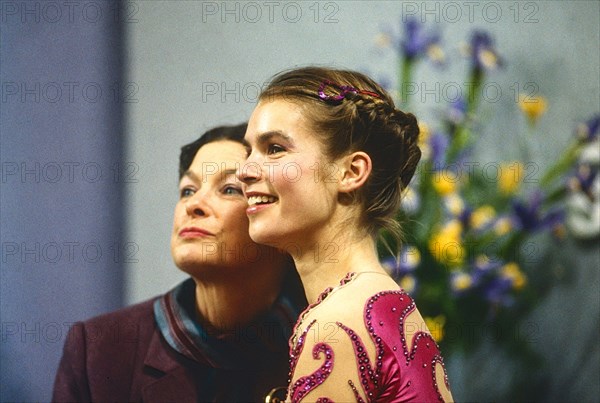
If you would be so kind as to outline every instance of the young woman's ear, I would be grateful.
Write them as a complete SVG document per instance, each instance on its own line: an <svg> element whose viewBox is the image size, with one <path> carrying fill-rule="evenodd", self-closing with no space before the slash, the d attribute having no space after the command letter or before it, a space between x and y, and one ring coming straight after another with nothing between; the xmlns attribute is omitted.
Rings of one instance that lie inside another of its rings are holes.
<svg viewBox="0 0 600 403"><path fill-rule="evenodd" d="M339 191L343 193L349 193L361 187L367 181L372 169L372 163L368 154L362 151L358 151L345 156L340 161L341 177L339 185Z"/></svg>

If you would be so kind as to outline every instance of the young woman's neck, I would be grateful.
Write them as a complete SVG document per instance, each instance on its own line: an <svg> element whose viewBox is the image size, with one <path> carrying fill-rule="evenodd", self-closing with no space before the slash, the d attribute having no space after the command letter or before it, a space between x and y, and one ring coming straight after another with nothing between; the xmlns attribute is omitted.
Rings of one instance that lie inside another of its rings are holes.
<svg viewBox="0 0 600 403"><path fill-rule="evenodd" d="M378 259L375 242L371 236L366 235L357 239L352 231L346 231L338 236L329 238L335 240L327 242L316 242L297 249L295 254L291 251L296 267L303 284L308 302L313 304L327 287L335 287L348 272L385 272Z"/></svg>
<svg viewBox="0 0 600 403"><path fill-rule="evenodd" d="M196 277L196 305L200 320L204 326L217 333L229 333L241 330L242 327L252 322L256 317L270 308L279 294L281 289L285 270L280 266L269 269L262 267L255 268L245 267L239 268L236 272L210 278L202 277Z"/></svg>

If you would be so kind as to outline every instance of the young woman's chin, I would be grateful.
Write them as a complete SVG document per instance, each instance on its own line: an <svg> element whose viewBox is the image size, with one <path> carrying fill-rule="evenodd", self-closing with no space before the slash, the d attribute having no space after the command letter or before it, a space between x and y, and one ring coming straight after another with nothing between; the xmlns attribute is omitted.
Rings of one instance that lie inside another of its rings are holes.
<svg viewBox="0 0 600 403"><path fill-rule="evenodd" d="M251 221L249 228L249 234L251 239L258 244L266 246L274 247L278 249L282 249L285 245L286 233L281 231L276 228L276 224L268 225L263 225L259 223L253 224Z"/></svg>
<svg viewBox="0 0 600 403"><path fill-rule="evenodd" d="M276 237L272 236L272 231L255 230L255 231L252 230L252 226L250 226L250 232L249 230L250 237L253 241L260 245L268 246L273 247L277 247L279 243L280 243Z"/></svg>

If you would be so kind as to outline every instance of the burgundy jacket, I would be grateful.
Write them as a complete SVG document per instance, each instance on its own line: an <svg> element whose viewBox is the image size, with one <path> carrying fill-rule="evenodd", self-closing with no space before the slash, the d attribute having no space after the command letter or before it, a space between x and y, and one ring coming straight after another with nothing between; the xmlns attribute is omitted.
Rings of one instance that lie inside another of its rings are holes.
<svg viewBox="0 0 600 403"><path fill-rule="evenodd" d="M274 321L273 315L264 317L254 325L228 337L217 338L203 332L200 324L176 311L193 299L194 282L189 279L161 297L75 324L69 331L54 385L53 401L140 402L262 402L272 388L287 385L289 368L287 340L301 306L285 321ZM219 351L227 353L229 361L219 359ZM281 295L273 309L281 312ZM167 314L163 310L165 306L175 308ZM189 349L183 350L181 339ZM200 331L201 337L191 334Z"/></svg>

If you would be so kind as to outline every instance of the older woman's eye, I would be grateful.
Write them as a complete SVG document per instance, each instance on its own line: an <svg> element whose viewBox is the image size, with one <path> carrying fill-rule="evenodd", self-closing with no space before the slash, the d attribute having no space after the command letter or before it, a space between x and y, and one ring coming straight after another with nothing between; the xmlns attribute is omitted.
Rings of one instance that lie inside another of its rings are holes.
<svg viewBox="0 0 600 403"><path fill-rule="evenodd" d="M277 144L270 144L267 149L267 154L271 155L274 154L275 154L286 151L285 150L285 148Z"/></svg>
<svg viewBox="0 0 600 403"><path fill-rule="evenodd" d="M191 197L195 192L194 188L186 187L180 190L180 198L182 198Z"/></svg>

